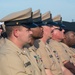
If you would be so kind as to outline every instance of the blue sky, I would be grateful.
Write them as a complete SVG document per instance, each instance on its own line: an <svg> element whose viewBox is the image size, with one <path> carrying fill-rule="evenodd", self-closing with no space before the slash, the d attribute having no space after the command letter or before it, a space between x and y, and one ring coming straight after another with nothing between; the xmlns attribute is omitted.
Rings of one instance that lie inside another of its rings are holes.
<svg viewBox="0 0 75 75"><path fill-rule="evenodd" d="M0 0L0 19L9 14L13 12L14 12L26 9L31 7L33 11L38 10L36 9L40 9L40 10L42 14L48 11L51 11L53 17L59 14L61 15L63 20L66 21L72 21L72 18L75 22L75 0Z"/></svg>

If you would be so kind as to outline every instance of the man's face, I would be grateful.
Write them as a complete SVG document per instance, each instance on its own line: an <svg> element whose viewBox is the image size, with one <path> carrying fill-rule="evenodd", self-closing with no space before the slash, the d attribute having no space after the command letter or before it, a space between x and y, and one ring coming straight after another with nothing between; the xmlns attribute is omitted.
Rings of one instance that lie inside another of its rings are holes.
<svg viewBox="0 0 75 75"><path fill-rule="evenodd" d="M35 28L31 28L32 33L33 31L32 37L36 39L42 38L43 36L43 28L41 27L37 27Z"/></svg>
<svg viewBox="0 0 75 75"><path fill-rule="evenodd" d="M70 39L69 40L71 44L71 45L75 45L75 32L72 32L69 36Z"/></svg>
<svg viewBox="0 0 75 75"><path fill-rule="evenodd" d="M53 26L52 31L52 38L56 38L60 40L64 39L64 29L61 28L56 26Z"/></svg>
<svg viewBox="0 0 75 75"><path fill-rule="evenodd" d="M50 26L42 26L45 27L45 31L44 31L47 37L50 38L52 37L51 31L52 31Z"/></svg>
<svg viewBox="0 0 75 75"><path fill-rule="evenodd" d="M19 41L20 41L25 44L28 43L32 42L31 41L32 31L31 30L27 28L22 26L19 31L18 37Z"/></svg>

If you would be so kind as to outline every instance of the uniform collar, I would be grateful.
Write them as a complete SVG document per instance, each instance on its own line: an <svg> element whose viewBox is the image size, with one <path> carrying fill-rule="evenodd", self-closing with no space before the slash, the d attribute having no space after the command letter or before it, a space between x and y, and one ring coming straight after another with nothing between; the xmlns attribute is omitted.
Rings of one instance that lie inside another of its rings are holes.
<svg viewBox="0 0 75 75"><path fill-rule="evenodd" d="M20 54L22 53L22 49L21 49L14 44L13 42L6 38L5 39L5 40L8 46L11 47L11 51L14 52L16 52Z"/></svg>
<svg viewBox="0 0 75 75"><path fill-rule="evenodd" d="M59 42L57 41L52 39L51 38L49 42L51 43L52 42Z"/></svg>
<svg viewBox="0 0 75 75"><path fill-rule="evenodd" d="M30 47L29 48L30 53L31 51L32 49L35 53L37 49L34 45Z"/></svg>
<svg viewBox="0 0 75 75"><path fill-rule="evenodd" d="M4 41L3 40L5 41L5 38L1 37L0 40Z"/></svg>
<svg viewBox="0 0 75 75"><path fill-rule="evenodd" d="M45 46L47 44L45 43L44 42L40 40L40 42L39 43L43 45L41 46Z"/></svg>

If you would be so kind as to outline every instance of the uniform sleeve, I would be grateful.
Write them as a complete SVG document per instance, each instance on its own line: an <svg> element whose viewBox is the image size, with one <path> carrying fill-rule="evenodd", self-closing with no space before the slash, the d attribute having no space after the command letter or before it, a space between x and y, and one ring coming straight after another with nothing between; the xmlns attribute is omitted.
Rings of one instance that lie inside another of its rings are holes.
<svg viewBox="0 0 75 75"><path fill-rule="evenodd" d="M18 56L11 54L5 55L7 54L0 54L0 75L28 75L26 72L25 68L22 61Z"/></svg>

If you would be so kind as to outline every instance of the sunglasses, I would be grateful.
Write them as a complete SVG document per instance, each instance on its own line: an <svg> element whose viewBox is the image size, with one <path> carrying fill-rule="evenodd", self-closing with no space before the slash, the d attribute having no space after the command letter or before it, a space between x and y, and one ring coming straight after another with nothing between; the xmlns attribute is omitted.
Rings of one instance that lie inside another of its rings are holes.
<svg viewBox="0 0 75 75"><path fill-rule="evenodd" d="M57 30L62 31L64 29L62 28L56 28L53 30Z"/></svg>
<svg viewBox="0 0 75 75"><path fill-rule="evenodd" d="M64 30L64 29L60 27L61 28L55 28L51 31L53 32L55 30L59 30L60 31Z"/></svg>

